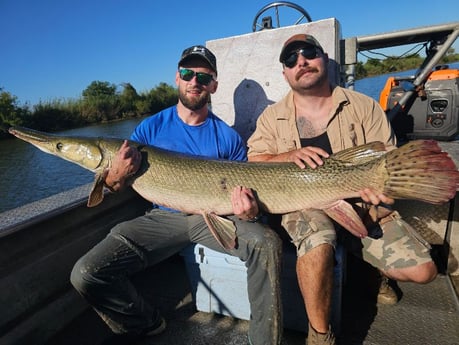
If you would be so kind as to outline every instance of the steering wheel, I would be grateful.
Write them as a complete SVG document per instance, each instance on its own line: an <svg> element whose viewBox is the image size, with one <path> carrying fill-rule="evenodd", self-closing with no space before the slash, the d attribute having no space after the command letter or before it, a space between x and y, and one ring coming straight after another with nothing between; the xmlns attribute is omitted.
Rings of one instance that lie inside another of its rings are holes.
<svg viewBox="0 0 459 345"><path fill-rule="evenodd" d="M294 22L294 26L300 24L302 20L306 18L307 22L311 22L312 20L308 13L302 7L295 4L291 2L285 1L277 1L279 2L274 2L267 5L260 10L256 15L254 19L252 28L253 32L257 31L257 27L260 31L264 29L278 28L280 27L279 12L279 7L284 6L288 7L293 9L301 14L300 18ZM260 25L258 22L259 17L266 12L272 8L274 8L275 13L277 26L273 27L272 22L272 16L263 17Z"/></svg>

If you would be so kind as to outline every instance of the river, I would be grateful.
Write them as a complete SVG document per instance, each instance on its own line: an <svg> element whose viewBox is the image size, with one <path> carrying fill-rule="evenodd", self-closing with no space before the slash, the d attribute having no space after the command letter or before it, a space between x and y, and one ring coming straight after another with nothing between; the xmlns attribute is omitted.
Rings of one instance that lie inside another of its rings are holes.
<svg viewBox="0 0 459 345"><path fill-rule="evenodd" d="M18 139L0 140L0 213L41 199L91 182L94 178L94 174L74 164L48 154L44 153L33 146ZM107 124L93 126L59 132L58 134L69 135L100 136L109 137L127 138L141 119L133 119ZM355 89L377 100L389 74L355 81ZM401 73L394 73L394 75L412 75L414 70ZM459 64L452 64L452 68L459 68Z"/></svg>
<svg viewBox="0 0 459 345"><path fill-rule="evenodd" d="M0 213L79 186L92 182L94 178L93 173L75 164L49 154L44 153L33 146L19 139L7 139L0 142ZM69 135L100 136L108 137L128 138L135 127L141 119L132 119L112 123L92 126L59 132L56 134Z"/></svg>

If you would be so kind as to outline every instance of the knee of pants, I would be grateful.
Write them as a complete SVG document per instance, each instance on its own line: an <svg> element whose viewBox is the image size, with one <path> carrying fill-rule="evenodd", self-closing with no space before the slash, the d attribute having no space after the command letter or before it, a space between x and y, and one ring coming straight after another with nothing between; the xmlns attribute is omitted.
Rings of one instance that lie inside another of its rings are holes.
<svg viewBox="0 0 459 345"><path fill-rule="evenodd" d="M272 230L263 226L258 228L258 225L249 225L250 227L241 232L238 236L239 249L234 255L238 256L244 261L254 254L263 252L266 253L272 253L267 256L276 260L281 256L282 250L282 241L276 233Z"/></svg>
<svg viewBox="0 0 459 345"><path fill-rule="evenodd" d="M73 286L77 291L82 292L85 290L85 283L86 279L84 279L85 271L82 264L81 265L82 258L80 258L73 267L73 268L70 275L70 281Z"/></svg>
<svg viewBox="0 0 459 345"><path fill-rule="evenodd" d="M253 244L253 247L258 248L270 248L274 249L279 250L282 248L282 241L277 234L273 231L269 229L265 229L261 232L251 232L250 235L250 242L254 243Z"/></svg>
<svg viewBox="0 0 459 345"><path fill-rule="evenodd" d="M97 285L98 280L100 282L102 281L96 278L97 270L92 269L94 266L87 263L85 256L81 257L75 264L71 272L70 277L70 281L73 286L76 290L82 294L86 294L93 286Z"/></svg>

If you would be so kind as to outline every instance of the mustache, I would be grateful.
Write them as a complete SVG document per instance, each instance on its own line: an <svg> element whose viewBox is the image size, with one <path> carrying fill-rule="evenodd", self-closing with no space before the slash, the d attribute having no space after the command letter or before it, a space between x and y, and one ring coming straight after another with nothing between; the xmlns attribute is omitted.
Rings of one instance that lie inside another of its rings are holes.
<svg viewBox="0 0 459 345"><path fill-rule="evenodd" d="M295 76L295 79L298 80L302 77L301 76L307 73L316 73L319 71L315 68L313 67L309 67L307 68L303 68L298 71Z"/></svg>
<svg viewBox="0 0 459 345"><path fill-rule="evenodd" d="M198 86L199 87L196 87L190 88L185 91L189 92L196 92L201 93L203 92L203 88L202 88Z"/></svg>

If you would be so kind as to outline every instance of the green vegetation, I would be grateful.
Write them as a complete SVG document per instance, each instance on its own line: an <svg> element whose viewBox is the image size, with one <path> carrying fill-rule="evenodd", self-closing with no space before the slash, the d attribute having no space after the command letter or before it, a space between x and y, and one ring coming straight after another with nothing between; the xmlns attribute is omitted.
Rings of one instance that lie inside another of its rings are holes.
<svg viewBox="0 0 459 345"><path fill-rule="evenodd" d="M138 94L135 88L130 83L123 83L121 91L117 91L117 86L108 82L94 81L82 92L82 97L76 100L41 102L32 107L20 104L17 97L0 88L0 130L0 137L8 137L7 129L11 126L23 126L44 131L55 131L85 126L90 124L106 122L153 114L176 103L178 98L177 89L165 83L161 83L156 87L146 92Z"/></svg>
<svg viewBox="0 0 459 345"><path fill-rule="evenodd" d="M425 59L416 53L406 57L389 56L384 59L369 58L365 63L358 62L356 66L356 79L361 79L367 77L408 70L419 68L424 60ZM450 48L441 61L441 64L447 64L459 61L459 54L455 53L453 48Z"/></svg>
<svg viewBox="0 0 459 345"><path fill-rule="evenodd" d="M135 88L129 83L122 84L122 90L118 91L116 85L108 82L94 81L82 92L82 98L75 100L56 100L48 102L41 102L31 108L29 105L21 105L15 96L0 87L0 138L9 136L6 129L14 125L23 126L44 131L55 131L85 126L91 124L118 120L135 117L140 117L157 112L176 103L178 98L177 89L165 83L161 83L156 87L146 92L138 94ZM356 79L379 75L397 71L416 69L421 65L424 59L418 54L414 54L407 57L387 57L383 60L370 58L364 63L359 62L356 67ZM459 55L451 48L440 63L446 64L459 61Z"/></svg>

